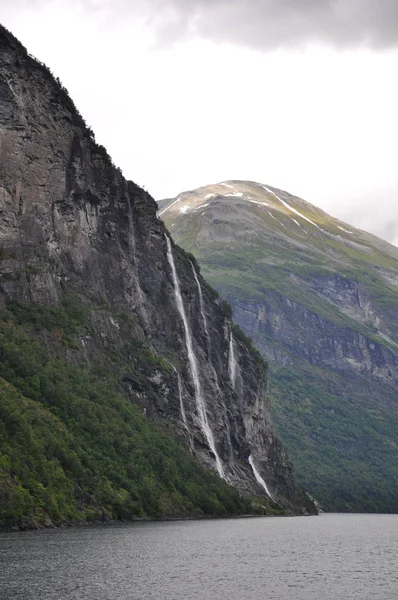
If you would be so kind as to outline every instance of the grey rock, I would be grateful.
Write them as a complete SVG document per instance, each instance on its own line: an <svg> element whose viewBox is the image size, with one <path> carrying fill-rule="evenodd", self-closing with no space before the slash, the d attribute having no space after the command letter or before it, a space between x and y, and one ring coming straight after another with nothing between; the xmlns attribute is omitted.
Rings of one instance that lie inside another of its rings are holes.
<svg viewBox="0 0 398 600"><path fill-rule="evenodd" d="M3 252L0 279L0 292L3 299L21 303L58 304L67 295L72 295L90 308L90 330L80 334L78 355L70 356L70 360L85 360L95 364L114 364L118 352L135 367L134 373L125 372L121 377L125 390L148 417L162 422L192 450L203 465L214 470L216 464L199 425L182 324L176 306L164 235L165 227L156 214L157 205L148 193L132 182L126 181L103 148L97 145L66 92L44 66L35 61L9 33L0 28L0 169L0 246ZM294 482L290 462L271 425L266 390L267 377L265 368L253 358L245 344L237 343L237 356L242 374L241 399L233 390L228 377L228 348L231 325L201 278L204 308L209 329L211 356L200 312L200 300L190 261L176 246L173 252L200 372L209 420L228 480L239 489L261 496L265 493L255 479L247 459L251 452L277 503L295 512L314 512L314 508ZM137 358L130 340L146 344L156 363ZM177 373L166 364L172 363L180 375L188 429L184 427L181 416Z"/></svg>

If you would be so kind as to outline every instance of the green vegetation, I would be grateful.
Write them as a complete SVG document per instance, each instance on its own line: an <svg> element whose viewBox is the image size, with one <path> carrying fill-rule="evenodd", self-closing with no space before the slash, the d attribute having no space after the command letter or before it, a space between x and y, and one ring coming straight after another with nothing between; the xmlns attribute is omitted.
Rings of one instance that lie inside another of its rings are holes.
<svg viewBox="0 0 398 600"><path fill-rule="evenodd" d="M232 329L234 337L246 346L249 352L259 367L267 371L268 367L268 364L257 348L253 344L252 339L246 335L239 325L233 324Z"/></svg>
<svg viewBox="0 0 398 600"><path fill-rule="evenodd" d="M347 389L345 396L325 391L328 387L336 389L338 382L327 370L302 369L272 365L269 375L269 392L277 431L288 449L298 481L328 510L347 512L398 512L398 464L396 459L398 446L398 414L381 407L368 406L353 401Z"/></svg>
<svg viewBox="0 0 398 600"><path fill-rule="evenodd" d="M201 277L200 281L201 283L202 289L204 288L206 290L208 295L213 301L217 301L219 298L219 292L213 287L209 284L207 280L202 277Z"/></svg>
<svg viewBox="0 0 398 600"><path fill-rule="evenodd" d="M219 305L220 308L224 316L229 319L232 319L232 315L233 311L232 310L232 306L226 300L222 300Z"/></svg>
<svg viewBox="0 0 398 600"><path fill-rule="evenodd" d="M201 270L196 258L191 252L187 252L182 248L176 245L174 241L171 237L170 233L169 236L171 240L171 244L177 253L184 257L185 260L191 262L194 267L198 275L199 275Z"/></svg>
<svg viewBox="0 0 398 600"><path fill-rule="evenodd" d="M3 310L0 319L0 525L25 527L52 522L88 521L114 518L121 519L174 516L223 516L253 512L250 503L212 473L205 470L172 436L151 424L122 389L117 371L98 365L90 367L82 358L73 339L74 333L88 324L88 309L67 297L61 307L50 307L9 305L8 310ZM164 362L141 343L129 346L129 352L137 354L141 361L155 362L166 368ZM54 350L54 340L77 357L76 363L63 360Z"/></svg>
<svg viewBox="0 0 398 600"><path fill-rule="evenodd" d="M181 212L182 203L163 214L167 223L173 223L172 231L177 243L196 255L206 279L234 309L236 319L265 355L275 357L268 374L271 408L280 438L289 450L299 482L329 510L350 511L398 511L398 501L394 494L398 481L396 461L398 442L398 418L395 410L397 389L393 373L378 379L378 370L388 372L388 356L397 352L398 330L396 315L398 288L397 250L381 240L337 221L322 211L295 197L284 196L289 205L317 225L310 224L291 212L261 186L248 182L229 182L244 198L213 199L204 211ZM316 368L310 362L322 363L321 341L328 346L325 356L335 347L337 355L346 352L342 367ZM361 352L371 354L377 377L357 371ZM196 204L210 193L220 194L219 187L208 186L190 194ZM247 194L250 203L242 201ZM238 340L239 330L233 329ZM349 370L350 359L354 368ZM286 363L293 366L277 366Z"/></svg>
<svg viewBox="0 0 398 600"><path fill-rule="evenodd" d="M76 332L87 323L89 318L89 311L87 306L76 298L72 296L65 295L60 306L43 306L35 303L27 304L21 304L7 300L6 304L16 323L20 325L26 324L30 324L35 331L39 332L45 329L50 332L54 332L59 331L60 335L65 341L69 341Z"/></svg>

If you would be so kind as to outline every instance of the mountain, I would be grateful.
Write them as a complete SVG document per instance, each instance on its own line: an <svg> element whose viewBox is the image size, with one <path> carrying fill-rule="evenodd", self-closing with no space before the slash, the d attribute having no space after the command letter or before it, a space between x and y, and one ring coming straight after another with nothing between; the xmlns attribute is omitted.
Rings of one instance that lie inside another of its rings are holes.
<svg viewBox="0 0 398 600"><path fill-rule="evenodd" d="M248 181L228 181L184 193L160 203L159 216L164 220L176 241L187 251L194 253L205 277L233 307L234 319L252 339L264 358L270 362L269 379L271 410L277 429L292 458L298 480L328 510L398 512L398 249L376 237L347 225L301 199L276 188Z"/></svg>
<svg viewBox="0 0 398 600"><path fill-rule="evenodd" d="M231 341L231 321L228 308L204 280L195 261L169 239L152 197L131 181L126 181L85 123L62 84L7 31L0 30L0 525L27 527L55 523L116 518L223 515L257 512L315 513L314 505L294 482L288 457L272 428L266 396L267 365L246 339ZM234 392L231 369L240 370L243 397Z"/></svg>

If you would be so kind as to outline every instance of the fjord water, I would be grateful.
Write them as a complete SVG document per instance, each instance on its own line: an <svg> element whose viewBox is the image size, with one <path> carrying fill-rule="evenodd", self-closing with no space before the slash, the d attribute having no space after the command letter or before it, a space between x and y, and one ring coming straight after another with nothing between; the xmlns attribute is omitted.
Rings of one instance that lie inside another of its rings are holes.
<svg viewBox="0 0 398 600"><path fill-rule="evenodd" d="M211 521L188 521L105 525L22 533L0 533L0 596L2 600L223 600L349 600L395 600L398 596L398 574L396 566L398 551L398 515L356 515L333 514L314 517L261 518Z"/></svg>

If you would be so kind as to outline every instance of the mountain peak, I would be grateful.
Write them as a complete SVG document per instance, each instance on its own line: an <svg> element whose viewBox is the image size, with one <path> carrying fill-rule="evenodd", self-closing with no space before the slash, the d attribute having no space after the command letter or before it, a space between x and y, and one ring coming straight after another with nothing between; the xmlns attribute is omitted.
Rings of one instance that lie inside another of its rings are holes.
<svg viewBox="0 0 398 600"><path fill-rule="evenodd" d="M283 217L290 217L298 227L308 224L321 230L322 225L330 218L327 214L313 206L304 200L272 186L249 181L230 180L202 187L195 190L182 193L174 199L160 202L159 216L162 217L166 212L170 214L195 212L211 205L216 201L222 199L229 199L255 205L266 210L271 217L275 218L279 215Z"/></svg>
<svg viewBox="0 0 398 600"><path fill-rule="evenodd" d="M185 192L160 204L159 216L164 220L177 242L196 257L206 278L233 307L234 318L269 362L271 407L281 435L293 457L301 483L329 510L398 510L398 504L391 498L390 490L397 486L396 455L398 423L396 404L398 385L398 327L396 319L398 300L398 249L378 238L336 219L300 198L270 185L231 180ZM380 467L385 479L381 482Z"/></svg>
<svg viewBox="0 0 398 600"><path fill-rule="evenodd" d="M223 229L222 236L231 238L236 245L238 239L250 242L250 238L266 235L282 238L288 243L323 254L328 250L331 263L334 255L339 265L341 260L341 254L357 253L358 260L368 261L369 257L382 267L386 267L386 261L392 267L396 267L393 263L398 257L398 249L386 242L333 217L303 199L270 185L250 181L230 180L181 193L176 198L160 201L158 216L164 220L172 233L178 236L187 228L193 227L204 235L212 222L222 220L222 224L217 230ZM212 227L212 235L217 235L216 231ZM380 261L380 251L384 256ZM200 217L201 223L195 222Z"/></svg>

